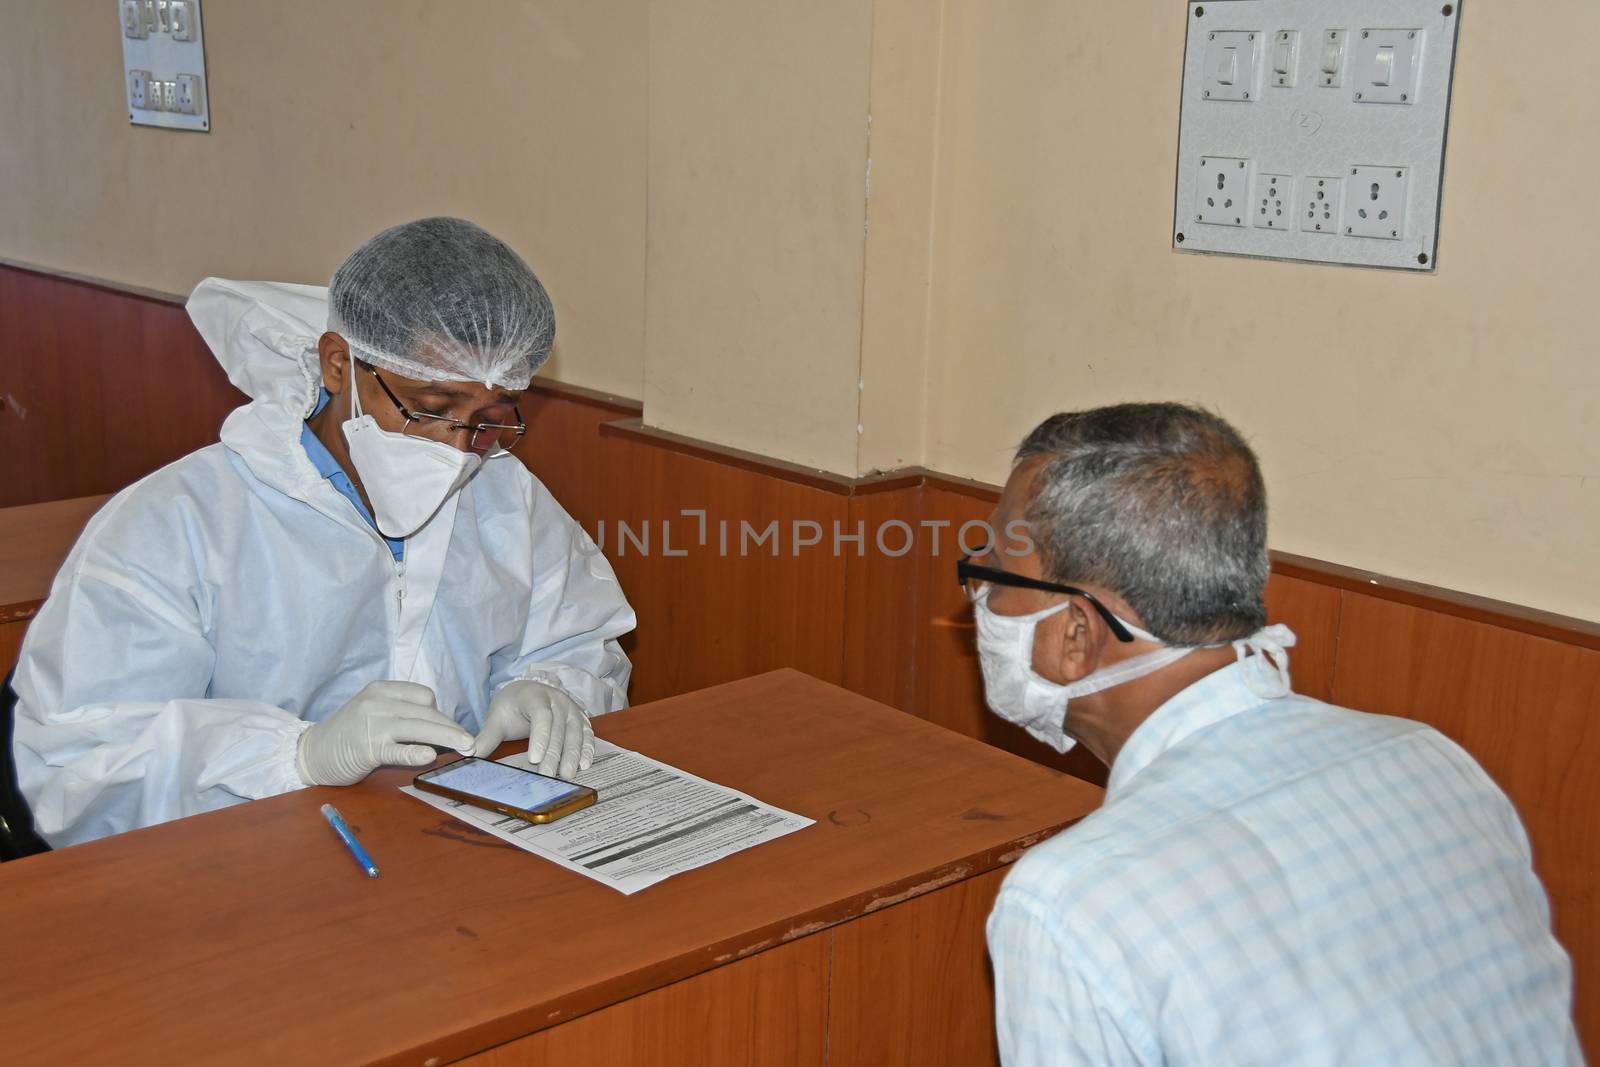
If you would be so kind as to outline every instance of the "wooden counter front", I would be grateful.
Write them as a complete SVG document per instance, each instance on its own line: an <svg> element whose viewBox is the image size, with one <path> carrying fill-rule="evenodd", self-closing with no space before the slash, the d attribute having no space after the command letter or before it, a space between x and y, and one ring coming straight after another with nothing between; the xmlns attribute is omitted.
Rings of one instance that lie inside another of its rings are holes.
<svg viewBox="0 0 1600 1067"><path fill-rule="evenodd" d="M1007 863L1099 805L1099 789L788 669L598 718L598 735L817 821L814 826L626 897L499 841L396 791L409 774L384 770L351 789L308 789L0 866L0 926L8 939L0 1006L8 1063L116 1062L444 1063L483 1052L476 1062L701 1063L980 1063L993 1060L992 1011L981 925ZM384 873L367 879L317 813L326 800L336 800Z"/></svg>
<svg viewBox="0 0 1600 1067"><path fill-rule="evenodd" d="M56 574L87 522L110 497L94 496L0 509L0 679L10 672L16 660L28 624L46 597Z"/></svg>
<svg viewBox="0 0 1600 1067"><path fill-rule="evenodd" d="M57 572L87 522L110 497L94 496L0 509L0 624L30 619L48 593Z"/></svg>

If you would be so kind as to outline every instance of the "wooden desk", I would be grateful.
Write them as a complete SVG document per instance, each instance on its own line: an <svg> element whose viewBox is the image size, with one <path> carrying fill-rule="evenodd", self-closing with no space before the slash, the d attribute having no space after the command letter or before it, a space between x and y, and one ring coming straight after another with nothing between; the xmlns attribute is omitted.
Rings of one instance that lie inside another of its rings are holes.
<svg viewBox="0 0 1600 1067"><path fill-rule="evenodd" d="M13 667L26 628L47 594L57 571L90 517L107 501L109 496L94 496L0 509L0 679Z"/></svg>
<svg viewBox="0 0 1600 1067"><path fill-rule="evenodd" d="M597 734L816 820L817 825L627 897L520 851L396 791L410 774L386 770L347 790L312 788L0 866L0 921L7 963L0 972L0 1025L7 1063L443 1063L469 1057L474 1064L981 1064L994 1061L991 992L981 927L1006 866L1026 848L1096 808L1100 789L787 669L599 718ZM366 879L317 813L335 799L384 872Z"/></svg>

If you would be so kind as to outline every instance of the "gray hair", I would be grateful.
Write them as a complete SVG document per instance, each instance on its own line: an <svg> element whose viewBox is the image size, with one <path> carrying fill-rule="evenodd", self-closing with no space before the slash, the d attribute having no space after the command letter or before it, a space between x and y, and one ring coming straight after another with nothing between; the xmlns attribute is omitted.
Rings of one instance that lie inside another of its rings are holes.
<svg viewBox="0 0 1600 1067"><path fill-rule="evenodd" d="M1268 571L1265 486L1255 455L1237 431L1217 415L1177 403L1132 403L1054 415L1035 428L1020 445L1015 462L1047 457L1036 474L1026 515L1049 580L1094 584L1121 595L1155 637L1178 646L1217 644L1244 637L1266 625L1264 594Z"/></svg>

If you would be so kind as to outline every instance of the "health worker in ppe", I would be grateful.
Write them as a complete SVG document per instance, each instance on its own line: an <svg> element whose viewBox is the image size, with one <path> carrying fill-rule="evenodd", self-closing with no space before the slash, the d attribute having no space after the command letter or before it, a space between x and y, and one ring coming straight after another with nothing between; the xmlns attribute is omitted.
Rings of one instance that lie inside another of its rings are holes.
<svg viewBox="0 0 1600 1067"><path fill-rule="evenodd" d="M191 296L188 313L234 383L253 399L226 418L219 442L181 459L117 494L86 526L27 635L16 672L15 760L39 832L53 845L70 844L309 785L353 785L379 766L429 765L442 749L487 756L504 740L529 738L529 758L544 773L571 776L593 756L589 716L625 707L630 664L617 642L636 622L612 570L593 542L508 449L524 434L520 396L549 353L555 331L551 301L530 268L500 240L461 219L430 218L394 227L367 241L340 266L328 287L205 280Z"/></svg>

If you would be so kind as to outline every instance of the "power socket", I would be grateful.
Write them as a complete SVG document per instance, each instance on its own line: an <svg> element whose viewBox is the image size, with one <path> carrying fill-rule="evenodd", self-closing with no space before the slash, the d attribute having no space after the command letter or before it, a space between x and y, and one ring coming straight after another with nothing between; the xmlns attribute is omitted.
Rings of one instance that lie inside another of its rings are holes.
<svg viewBox="0 0 1600 1067"><path fill-rule="evenodd" d="M128 74L130 107L136 109L146 109L150 106L148 100L149 90L152 83L150 72L143 70L132 70Z"/></svg>
<svg viewBox="0 0 1600 1067"><path fill-rule="evenodd" d="M1255 227L1283 231L1292 230L1294 178L1290 175L1278 174L1262 174L1257 180L1256 212L1251 216Z"/></svg>
<svg viewBox="0 0 1600 1067"><path fill-rule="evenodd" d="M1405 235L1405 220L1408 195L1408 168L1393 166L1352 166L1350 172L1342 217L1344 235L1389 240L1401 240Z"/></svg>
<svg viewBox="0 0 1600 1067"><path fill-rule="evenodd" d="M190 74L179 74L175 80L175 111L184 114L197 114L199 110L198 102L200 97L200 76Z"/></svg>
<svg viewBox="0 0 1600 1067"><path fill-rule="evenodd" d="M1309 176L1305 180L1300 201L1299 223L1301 231L1332 236L1339 232L1340 204L1343 186L1343 178L1329 176Z"/></svg>
<svg viewBox="0 0 1600 1067"><path fill-rule="evenodd" d="M1195 216L1197 222L1217 225L1242 227L1248 208L1252 169L1250 160L1231 157L1207 157L1201 158L1197 173Z"/></svg>

